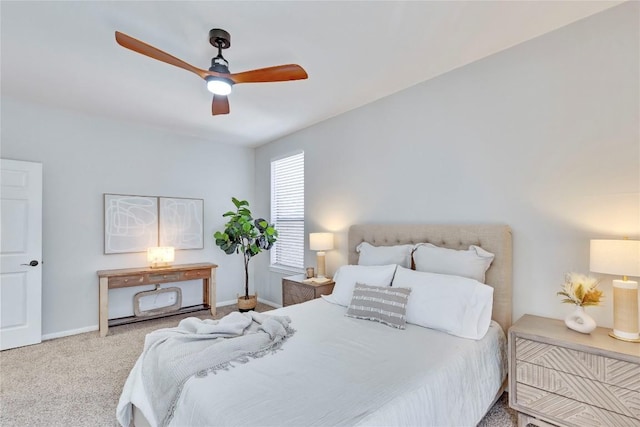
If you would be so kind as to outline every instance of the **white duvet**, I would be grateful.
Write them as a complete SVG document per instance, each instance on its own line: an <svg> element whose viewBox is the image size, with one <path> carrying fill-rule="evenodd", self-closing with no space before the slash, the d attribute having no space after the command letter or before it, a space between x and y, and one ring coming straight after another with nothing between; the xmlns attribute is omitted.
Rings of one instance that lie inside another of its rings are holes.
<svg viewBox="0 0 640 427"><path fill-rule="evenodd" d="M284 344L281 351L203 378L194 377L187 381L180 396L171 425L176 426L331 426L346 425L381 426L474 426L480 421L493 401L506 375L506 341L504 333L497 323L493 322L486 336L478 341L451 336L444 333L410 324L402 331L379 323L343 316L347 308L317 299L309 302L275 310L270 313L290 316L296 333ZM128 427L132 404L136 405L151 425L157 425L140 378L141 370L137 363L127 380L118 407L118 420Z"/></svg>

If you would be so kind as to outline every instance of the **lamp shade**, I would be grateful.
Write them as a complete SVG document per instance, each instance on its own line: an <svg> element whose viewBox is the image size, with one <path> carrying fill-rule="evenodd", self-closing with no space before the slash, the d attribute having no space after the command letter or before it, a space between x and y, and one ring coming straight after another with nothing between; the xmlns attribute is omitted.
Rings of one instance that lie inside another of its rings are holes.
<svg viewBox="0 0 640 427"><path fill-rule="evenodd" d="M590 271L605 274L640 277L640 240L590 240Z"/></svg>
<svg viewBox="0 0 640 427"><path fill-rule="evenodd" d="M332 233L310 233L309 240L310 250L319 251L331 250L334 247L333 242L334 238Z"/></svg>
<svg viewBox="0 0 640 427"><path fill-rule="evenodd" d="M153 268L154 267L169 266L171 262L175 261L175 251L174 247L149 247L147 250L147 259Z"/></svg>

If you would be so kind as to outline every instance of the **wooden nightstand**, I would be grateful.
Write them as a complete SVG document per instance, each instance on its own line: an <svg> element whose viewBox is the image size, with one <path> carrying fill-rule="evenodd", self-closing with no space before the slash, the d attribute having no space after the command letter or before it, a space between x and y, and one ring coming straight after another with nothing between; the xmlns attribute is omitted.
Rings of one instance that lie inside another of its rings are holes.
<svg viewBox="0 0 640 427"><path fill-rule="evenodd" d="M304 283L305 275L302 274L283 278L282 283L283 306L287 306L311 300L320 297L320 295L327 295L332 293L335 283L332 279L328 282L320 284Z"/></svg>
<svg viewBox="0 0 640 427"><path fill-rule="evenodd" d="M518 427L529 425L545 427L550 425L567 426L640 426L640 344L621 341L610 337L608 329L598 328L590 334L582 334L568 329L563 321L530 315L525 315L509 329L509 405L518 412Z"/></svg>

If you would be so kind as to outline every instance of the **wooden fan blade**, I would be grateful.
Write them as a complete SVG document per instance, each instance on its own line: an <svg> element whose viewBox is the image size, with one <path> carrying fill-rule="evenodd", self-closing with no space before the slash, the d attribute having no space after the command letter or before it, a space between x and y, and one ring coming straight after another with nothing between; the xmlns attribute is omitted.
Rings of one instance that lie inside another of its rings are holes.
<svg viewBox="0 0 640 427"><path fill-rule="evenodd" d="M221 95L214 95L212 103L212 115L229 114L230 109L229 108L229 104L227 96Z"/></svg>
<svg viewBox="0 0 640 427"><path fill-rule="evenodd" d="M169 54L143 42L120 32L116 31L115 36L117 43L126 48L149 57L166 63L192 72L198 75L203 79L208 76L207 71L197 68Z"/></svg>
<svg viewBox="0 0 640 427"><path fill-rule="evenodd" d="M238 73L230 74L229 77L235 84L242 83L273 82L307 79L308 77L306 71L300 66L296 64L287 64L259 69Z"/></svg>

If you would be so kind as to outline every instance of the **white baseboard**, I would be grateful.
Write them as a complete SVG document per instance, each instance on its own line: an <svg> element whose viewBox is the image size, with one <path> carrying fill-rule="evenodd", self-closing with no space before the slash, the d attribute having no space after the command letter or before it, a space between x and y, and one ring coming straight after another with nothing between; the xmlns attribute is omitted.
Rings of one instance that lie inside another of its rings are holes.
<svg viewBox="0 0 640 427"><path fill-rule="evenodd" d="M44 341L68 336L75 335L88 332L97 331L99 330L99 326L97 325L87 327L59 332L48 334L42 335L42 340Z"/></svg>
<svg viewBox="0 0 640 427"><path fill-rule="evenodd" d="M258 302L269 305L276 308L281 308L282 306L283 305L267 300L263 299L259 297L258 298Z"/></svg>
<svg viewBox="0 0 640 427"><path fill-rule="evenodd" d="M237 299L233 299L235 300L219 301L216 302L216 307L220 307L230 305L237 304Z"/></svg>

